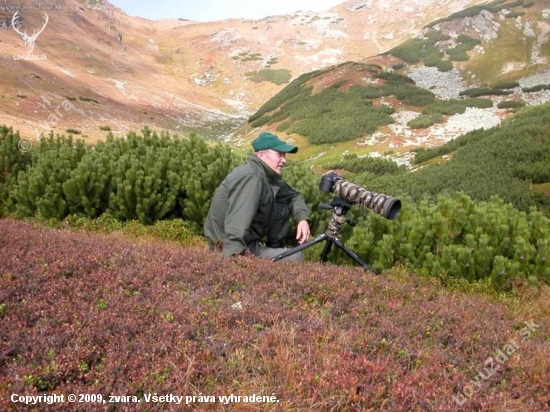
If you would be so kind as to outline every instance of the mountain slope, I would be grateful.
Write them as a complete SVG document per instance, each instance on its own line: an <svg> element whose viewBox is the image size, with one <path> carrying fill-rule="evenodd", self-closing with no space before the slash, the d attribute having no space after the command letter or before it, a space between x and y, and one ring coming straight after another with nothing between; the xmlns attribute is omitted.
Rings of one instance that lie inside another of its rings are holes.
<svg viewBox="0 0 550 412"><path fill-rule="evenodd" d="M106 134L98 127L109 128L118 136L147 124L153 127L182 133L194 129L206 132L208 128L214 136L229 136L255 110L284 86L275 76L282 76L282 81L292 80L304 72L351 60L357 60L386 51L415 35L427 24L480 1L416 1L404 6L401 1L348 1L324 13L298 12L283 16L273 16L257 21L237 19L210 23L198 23L182 19L151 21L129 16L106 1L60 0L55 10L20 10L20 27L30 33L43 24L45 12L49 15L49 22L37 39L33 53L46 59L28 61L13 58L25 54L25 44L10 24L16 8L1 8L0 48L2 63L0 67L0 121L33 136L44 131L64 132L68 128L78 130L92 142ZM69 97L72 104L61 104Z"/></svg>
<svg viewBox="0 0 550 412"><path fill-rule="evenodd" d="M550 197L547 192L550 180L550 104L521 108L517 113L505 120L501 126L485 130L477 130L466 134L453 141L433 149L420 149L415 157L414 172L380 176L362 172L369 170L366 166L362 169L353 163L353 157L348 157L336 165L340 168L345 168L349 165L348 171L358 173L356 177L348 177L360 184L365 184L372 191L392 194L419 202L429 196L434 198L441 194L463 192L477 201L488 201L495 195L520 210L526 211L535 206L550 217Z"/></svg>
<svg viewBox="0 0 550 412"><path fill-rule="evenodd" d="M548 40L550 11L545 2L498 1L482 6L475 6L429 24L416 36L384 53L355 63L343 64L305 75L288 86L270 100L249 119L250 127L243 129L244 141L253 137L257 127L269 128L292 139L304 148L300 155L314 164L333 161L343 153L373 154L392 153L395 160L407 162L413 147L439 145L472 130L496 126L511 113L511 108L527 104L536 105L550 101L550 44ZM360 102L374 107L386 107L391 118L374 117L367 127L358 127L357 120L367 121L369 116L366 107L357 112ZM359 90L362 94L355 104L344 105L352 101ZM310 114L303 114L304 107L310 107Z"/></svg>

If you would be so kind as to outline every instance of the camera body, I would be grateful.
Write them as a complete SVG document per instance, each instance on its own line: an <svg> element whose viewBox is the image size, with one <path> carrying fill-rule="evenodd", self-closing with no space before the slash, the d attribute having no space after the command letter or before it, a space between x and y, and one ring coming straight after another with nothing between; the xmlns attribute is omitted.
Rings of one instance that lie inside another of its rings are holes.
<svg viewBox="0 0 550 412"><path fill-rule="evenodd" d="M335 172L331 171L322 175L319 186L319 189L324 192L328 193L333 192L333 188L336 181L341 180L342 180L342 177Z"/></svg>

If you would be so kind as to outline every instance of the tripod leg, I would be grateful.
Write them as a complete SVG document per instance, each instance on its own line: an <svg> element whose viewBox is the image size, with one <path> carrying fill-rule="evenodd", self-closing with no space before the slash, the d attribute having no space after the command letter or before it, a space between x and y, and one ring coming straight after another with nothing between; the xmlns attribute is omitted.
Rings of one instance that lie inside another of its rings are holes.
<svg viewBox="0 0 550 412"><path fill-rule="evenodd" d="M294 254L303 250L309 247L326 240L329 238L326 234L323 234L311 240L286 251L280 254L273 258L270 259L273 261L277 261Z"/></svg>
<svg viewBox="0 0 550 412"><path fill-rule="evenodd" d="M332 241L328 238L324 248L320 256L320 261L323 262L327 262L329 253L330 253L332 246Z"/></svg>
<svg viewBox="0 0 550 412"><path fill-rule="evenodd" d="M347 248L339 238L330 238L330 242L334 243L357 263L365 269L368 270L372 271L377 274L380 274L368 265L360 258L353 252Z"/></svg>

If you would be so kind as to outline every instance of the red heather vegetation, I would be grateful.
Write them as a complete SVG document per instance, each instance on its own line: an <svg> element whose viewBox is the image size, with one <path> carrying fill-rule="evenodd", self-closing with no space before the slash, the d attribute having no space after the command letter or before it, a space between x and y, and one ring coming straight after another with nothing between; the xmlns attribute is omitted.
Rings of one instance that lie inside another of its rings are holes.
<svg viewBox="0 0 550 412"><path fill-rule="evenodd" d="M434 281L398 271L377 276L354 266L341 267L318 264L291 265L244 258L225 260L201 247L186 248L153 240L139 241L113 234L104 235L49 229L14 220L0 220L0 410L179 410L193 408L201 410L346 411L538 411L550 409L550 368L548 288L540 289L521 300L447 290ZM140 403L89 403L24 406L10 401L12 394L35 395L43 394L91 394L136 396ZM146 394L185 396L215 396L216 402L195 401L186 406L145 401ZM236 396L276 396L277 403L221 403L217 397L232 394ZM526 330L525 321L533 321L538 327Z"/></svg>

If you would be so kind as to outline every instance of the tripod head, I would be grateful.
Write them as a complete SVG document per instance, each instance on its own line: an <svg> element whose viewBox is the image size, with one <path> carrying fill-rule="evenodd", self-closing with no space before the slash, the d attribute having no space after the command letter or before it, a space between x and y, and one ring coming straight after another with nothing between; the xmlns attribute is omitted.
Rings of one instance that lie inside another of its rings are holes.
<svg viewBox="0 0 550 412"><path fill-rule="evenodd" d="M332 238L338 238L342 230L342 226L345 222L351 226L355 226L356 222L352 219L349 219L345 217L348 211L351 209L352 205L341 197L335 197L330 204L321 203L317 206L321 209L330 210L332 211L332 215L330 220L326 231L326 235Z"/></svg>
<svg viewBox="0 0 550 412"><path fill-rule="evenodd" d="M354 220L346 218L346 213L350 210L352 205L341 197L335 197L330 204L322 203L318 205L319 208L333 211L326 232L320 235L314 239L290 249L271 259L277 261L307 248L321 242L326 242L320 257L320 262L326 262L333 244L335 245L365 269L378 273L353 252L347 248L339 238L343 224L346 223L354 227L356 223Z"/></svg>

